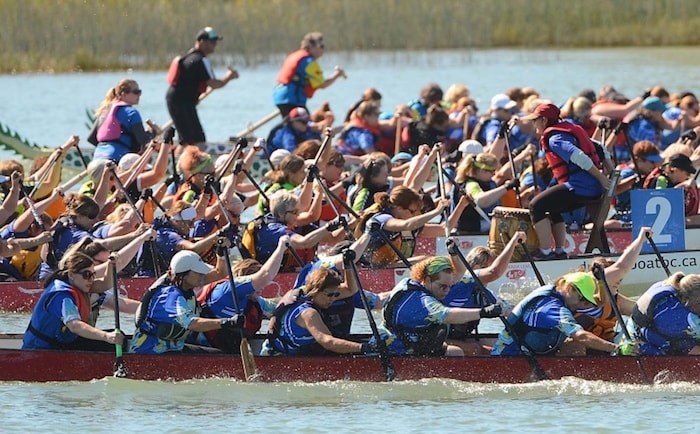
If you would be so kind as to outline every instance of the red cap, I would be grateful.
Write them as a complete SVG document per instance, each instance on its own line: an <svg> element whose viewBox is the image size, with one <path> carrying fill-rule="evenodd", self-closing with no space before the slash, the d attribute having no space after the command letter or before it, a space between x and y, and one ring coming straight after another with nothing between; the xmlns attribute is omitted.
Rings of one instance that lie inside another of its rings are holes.
<svg viewBox="0 0 700 434"><path fill-rule="evenodd" d="M560 117L560 112L559 108L555 105L550 103L544 103L546 104L541 104L530 114L522 118L532 120L542 117L551 120L556 120Z"/></svg>

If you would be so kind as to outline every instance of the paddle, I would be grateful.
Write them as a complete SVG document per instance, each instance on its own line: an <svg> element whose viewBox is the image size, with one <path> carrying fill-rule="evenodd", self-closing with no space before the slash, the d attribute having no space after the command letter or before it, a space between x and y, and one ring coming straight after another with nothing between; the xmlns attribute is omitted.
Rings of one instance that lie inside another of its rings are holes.
<svg viewBox="0 0 700 434"><path fill-rule="evenodd" d="M320 185L331 207L334 211L339 220L339 221L344 228L347 235L350 239L355 240L354 235L349 226L346 220L342 215L335 201L337 199L339 203L345 203L336 197L326 184L320 174L318 167L312 164L308 169L310 175L314 177L319 185Z"/></svg>
<svg viewBox="0 0 700 434"><path fill-rule="evenodd" d="M356 256L354 251L350 249L343 250L343 260L345 268L350 270L355 281L358 287L359 294L374 338L377 344L377 348L382 368L387 381L393 381L396 377L396 372L389 356L385 341L380 337L378 329L365 294L360 281L358 272L354 261Z"/></svg>
<svg viewBox="0 0 700 434"><path fill-rule="evenodd" d="M659 261L661 264L668 278L672 275L667 265L653 239L651 233L647 232L646 235L647 239Z"/></svg>
<svg viewBox="0 0 700 434"><path fill-rule="evenodd" d="M245 129L235 134L232 138L236 138L245 137L252 133L275 118L280 115L279 109L275 109L275 110L262 118L256 122L248 125Z"/></svg>
<svg viewBox="0 0 700 434"><path fill-rule="evenodd" d="M239 329L241 340L240 347L241 359L243 367L245 379L248 382L253 381L258 374L254 357L251 347L248 341L243 328ZM232 270L230 256L225 251L223 257L225 261L229 282L230 282L234 306L237 315L241 314L240 306L238 302L236 285ZM216 241L222 249L223 245L220 240Z"/></svg>
<svg viewBox="0 0 700 434"><path fill-rule="evenodd" d="M394 155L398 154L400 152L401 138L402 129L401 126L401 115L399 114L395 115L396 119L395 137L394 148Z"/></svg>
<svg viewBox="0 0 700 434"><path fill-rule="evenodd" d="M245 138L239 138L239 139L235 147L227 158L222 166L221 172L217 175L217 182L220 182L223 177L228 171L233 163L247 146L249 141Z"/></svg>
<svg viewBox="0 0 700 434"><path fill-rule="evenodd" d="M506 130L504 136L505 141L506 151L511 168L511 174L513 180L518 180L518 175L515 166L513 156L510 148L509 137L510 131L506 126ZM517 200L520 208L522 208L522 201L520 193L520 188L516 183L515 189Z"/></svg>
<svg viewBox="0 0 700 434"><path fill-rule="evenodd" d="M443 173L446 178L453 184L453 188L457 188L459 193L464 196L468 196L463 186L460 186L456 181L454 177L447 171L443 168ZM478 206L474 200L470 200L470 201L467 207L473 207L478 214L483 219L487 222L490 222L491 220L482 208Z"/></svg>
<svg viewBox="0 0 700 434"><path fill-rule="evenodd" d="M528 249L524 242L522 240L518 240L519 245L521 246L527 259L530 264L532 269L535 274L539 284L542 286L546 284Z"/></svg>
<svg viewBox="0 0 700 434"><path fill-rule="evenodd" d="M254 186L269 208L269 197L268 197L265 192L250 173L242 166L244 166L243 161L238 160L234 166L233 172L234 176L242 172Z"/></svg>
<svg viewBox="0 0 700 434"><path fill-rule="evenodd" d="M66 192L74 186L78 184L87 174L87 170L84 170L72 178L62 185L61 186L62 191Z"/></svg>
<svg viewBox="0 0 700 434"><path fill-rule="evenodd" d="M549 377L536 360L530 347L524 342L520 340L519 336L515 334L511 325L504 316L498 316L507 332L512 338L519 348L525 347L526 351L522 351L532 369L533 378L537 381L550 379ZM469 273L476 284L484 299L490 304L496 303L497 301L490 291L487 290L457 246L453 239L447 239L447 248L450 255L457 256L466 268Z"/></svg>
<svg viewBox="0 0 700 434"><path fill-rule="evenodd" d="M28 196L29 197L33 198L37 191L46 180L53 170L54 167L60 158L62 152L55 152L51 155L51 159L48 165L47 170L44 172L39 180L33 187Z"/></svg>
<svg viewBox="0 0 700 434"><path fill-rule="evenodd" d="M598 280L602 282L605 289L618 322L628 342L633 342L633 341L626 326L622 315L617 304L615 297L606 279L604 267L600 263L595 263L592 267L593 274ZM640 356L635 354L635 360L639 368L643 378L646 383L651 383L651 382L647 373L641 362Z"/></svg>
<svg viewBox="0 0 700 434"><path fill-rule="evenodd" d="M114 304L113 308L114 312L115 332L117 335L122 333L120 329L119 293L117 278L117 259L115 255L110 255L109 258L112 273L113 287L113 296ZM113 376L119 378L126 378L128 373L123 358L123 351L122 344L116 342L115 347L115 359Z"/></svg>
<svg viewBox="0 0 700 434"><path fill-rule="evenodd" d="M438 187L440 191L439 195L441 199L446 199L447 196L443 174L445 170L442 163L442 159L439 152L436 159L438 170ZM449 220L449 208L445 207L443 211L443 216L445 227L445 237L449 237L450 233L450 230L448 222ZM441 147L441 144L436 145Z"/></svg>
<svg viewBox="0 0 700 434"><path fill-rule="evenodd" d="M107 169L111 171L112 175L117 186L122 193L142 226L146 224L144 217L138 209L120 179L116 173L114 162L111 161L106 164ZM157 252L156 247L155 240L149 240L152 261L156 275L161 275L160 265L156 257Z"/></svg>
<svg viewBox="0 0 700 434"><path fill-rule="evenodd" d="M404 264L407 268L411 268L411 264L403 253L393 244L384 231L381 227L379 222L374 221L370 223L370 231L377 233L385 244L388 244L394 252Z"/></svg>

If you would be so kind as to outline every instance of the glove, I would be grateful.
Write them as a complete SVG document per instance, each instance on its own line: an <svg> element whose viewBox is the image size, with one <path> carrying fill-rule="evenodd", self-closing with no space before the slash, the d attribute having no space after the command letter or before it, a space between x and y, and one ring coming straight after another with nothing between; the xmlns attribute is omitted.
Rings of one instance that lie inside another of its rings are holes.
<svg viewBox="0 0 700 434"><path fill-rule="evenodd" d="M692 142L696 140L698 136L694 129L690 129L682 134L681 135L680 137L682 142L689 141L687 142Z"/></svg>
<svg viewBox="0 0 700 434"><path fill-rule="evenodd" d="M205 182L205 191L214 191L218 194L222 193L221 192L221 186L219 182L214 176L210 175L206 177Z"/></svg>
<svg viewBox="0 0 700 434"><path fill-rule="evenodd" d="M519 179L515 178L517 179L513 179L504 184L506 190L510 190L519 188L520 184L520 183Z"/></svg>
<svg viewBox="0 0 700 434"><path fill-rule="evenodd" d="M614 134L618 134L621 132L625 132L628 130L629 124L627 123L621 122L616 126L614 130Z"/></svg>
<svg viewBox="0 0 700 434"><path fill-rule="evenodd" d="M603 117L603 118L600 119L597 125L599 129L609 129L611 126L611 120L608 118Z"/></svg>
<svg viewBox="0 0 700 434"><path fill-rule="evenodd" d="M243 170L243 162L242 160L238 160L234 163L233 170L233 174L236 175L240 174Z"/></svg>
<svg viewBox="0 0 700 434"><path fill-rule="evenodd" d="M500 304L492 304L487 306L482 307L479 313L480 318L494 318L500 316L502 313L502 308Z"/></svg>
<svg viewBox="0 0 700 434"><path fill-rule="evenodd" d="M361 344L361 346L360 353L364 355L372 354L376 354L377 353L377 349L375 345L370 343L365 342Z"/></svg>
<svg viewBox="0 0 700 434"><path fill-rule="evenodd" d="M176 130L174 126L171 126L164 132L163 137L163 143L168 144L173 144L173 140L175 133Z"/></svg>
<svg viewBox="0 0 700 434"><path fill-rule="evenodd" d="M344 217L342 216L341 216L329 222L325 227L329 232L333 232L341 227L343 227L347 224Z"/></svg>
<svg viewBox="0 0 700 434"><path fill-rule="evenodd" d="M637 345L638 344L630 342L626 342L619 345L614 353L615 355L619 355L626 356L635 355L638 350Z"/></svg>
<svg viewBox="0 0 700 434"><path fill-rule="evenodd" d="M320 172L319 171L318 167L314 164L313 164L307 168L307 174L306 178L307 182L312 182L316 176L318 176Z"/></svg>
<svg viewBox="0 0 700 434"><path fill-rule="evenodd" d="M450 237L446 241L446 245L448 253L452 256L456 256L458 252L458 248L456 243L454 239Z"/></svg>
<svg viewBox="0 0 700 434"><path fill-rule="evenodd" d="M506 121L502 122L499 128L498 134L498 138L505 138L506 134L508 134L509 130L509 127L508 122L504 122Z"/></svg>
<svg viewBox="0 0 700 434"><path fill-rule="evenodd" d="M651 96L651 89L647 89L642 95L641 97L643 100Z"/></svg>
<svg viewBox="0 0 700 434"><path fill-rule="evenodd" d="M229 329L227 330L236 329L240 329L244 327L245 321L245 317L243 314L239 314L233 316L229 318L225 318L220 320L221 329Z"/></svg>
<svg viewBox="0 0 700 434"><path fill-rule="evenodd" d="M152 197L153 193L151 188L145 188L141 194L140 199L142 199L145 201L147 201Z"/></svg>
<svg viewBox="0 0 700 434"><path fill-rule="evenodd" d="M348 249L343 250L342 255L343 253L343 261L349 263L354 261L356 257L356 253L355 251L348 248Z"/></svg>

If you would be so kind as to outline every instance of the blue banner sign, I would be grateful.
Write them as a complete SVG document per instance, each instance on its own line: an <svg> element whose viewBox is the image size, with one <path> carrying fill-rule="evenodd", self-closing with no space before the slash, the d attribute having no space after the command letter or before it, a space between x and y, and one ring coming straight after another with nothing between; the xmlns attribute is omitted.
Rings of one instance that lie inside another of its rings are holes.
<svg viewBox="0 0 700 434"><path fill-rule="evenodd" d="M680 188L670 188L657 190L635 189L631 191L632 219L632 233L633 239L639 234L641 227L651 227L653 232L653 239L660 251L666 252L671 251L685 251L685 238L684 191ZM642 248L643 253L654 252L647 241Z"/></svg>

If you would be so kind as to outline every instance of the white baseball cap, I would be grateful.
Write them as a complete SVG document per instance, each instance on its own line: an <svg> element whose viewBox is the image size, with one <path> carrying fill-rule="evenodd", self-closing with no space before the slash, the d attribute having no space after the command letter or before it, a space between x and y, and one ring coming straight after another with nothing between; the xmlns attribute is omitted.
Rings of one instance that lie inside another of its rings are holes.
<svg viewBox="0 0 700 434"><path fill-rule="evenodd" d="M469 139L464 141L459 145L458 149L462 154L463 156L471 154L476 155L482 153L484 148L482 144L476 140Z"/></svg>
<svg viewBox="0 0 700 434"><path fill-rule="evenodd" d="M516 102L511 100L509 96L505 94L496 94L491 100L491 109L495 110L496 109L501 109L510 110L518 104Z"/></svg>
<svg viewBox="0 0 700 434"><path fill-rule="evenodd" d="M205 263L197 253L188 250L184 250L175 254L171 260L170 265L170 269L173 273L178 274L193 271L202 274L207 274L215 269L211 266Z"/></svg>
<svg viewBox="0 0 700 434"><path fill-rule="evenodd" d="M127 153L121 157L118 164L118 168L120 172L124 172L132 168L135 163L140 159L140 155L135 153ZM150 164L146 165L146 170L150 170L152 167Z"/></svg>
<svg viewBox="0 0 700 434"><path fill-rule="evenodd" d="M271 155L270 154L270 159L275 168L278 168L284 158L291 154L291 152L285 149L278 149L274 151L273 151Z"/></svg>

